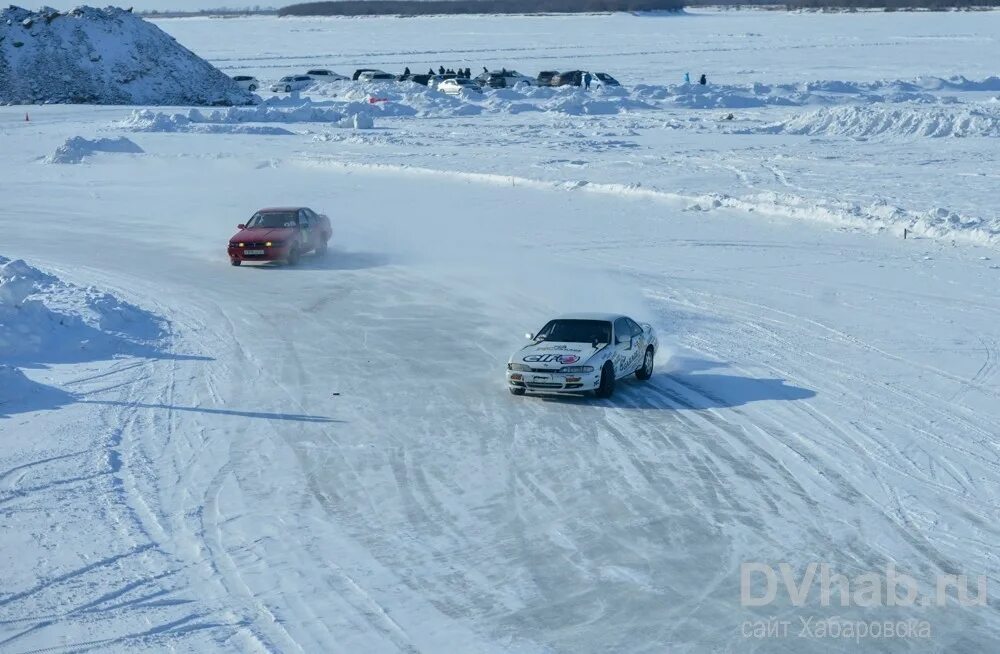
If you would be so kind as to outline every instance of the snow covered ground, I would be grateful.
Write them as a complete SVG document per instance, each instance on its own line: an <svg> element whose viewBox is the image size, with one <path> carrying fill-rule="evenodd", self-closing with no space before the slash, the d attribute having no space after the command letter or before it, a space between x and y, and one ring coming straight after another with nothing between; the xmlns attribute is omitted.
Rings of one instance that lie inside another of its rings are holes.
<svg viewBox="0 0 1000 654"><path fill-rule="evenodd" d="M181 20L158 23L180 43L224 69L275 77L309 66L411 68L435 64L605 69L627 85L623 93L505 92L455 99L417 89L333 85L259 108L223 110L64 106L0 108L0 231L0 598L0 651L561 652L994 651L1000 639L997 542L1000 537L1000 267L994 85L1000 14L801 15L709 12L681 17L463 18L350 20ZM506 357L552 313L572 310L618 310L653 323L665 345L649 383L624 382L612 400L513 398L503 388ZM741 604L740 565L745 562L819 564L851 577L893 565L929 588L943 574L984 575L989 591L984 605L821 606L816 587L803 607L783 595L762 608ZM307 204L334 220L333 249L296 266L229 267L223 245L255 208ZM798 620L927 621L930 633L890 638L803 637ZM787 636L754 637L753 625L769 619L791 621ZM709 89L677 87L684 69L711 74Z"/></svg>

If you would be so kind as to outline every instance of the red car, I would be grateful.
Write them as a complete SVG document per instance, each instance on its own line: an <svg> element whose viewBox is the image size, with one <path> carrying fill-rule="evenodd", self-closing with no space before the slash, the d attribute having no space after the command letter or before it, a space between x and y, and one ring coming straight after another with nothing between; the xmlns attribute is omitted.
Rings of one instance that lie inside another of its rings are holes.
<svg viewBox="0 0 1000 654"><path fill-rule="evenodd" d="M296 264L302 254L314 251L319 255L325 254L332 231L327 215L319 214L306 207L262 208L255 213L247 223L238 225L239 232L230 239L228 246L228 254L232 265L238 266L243 262L285 261L290 265Z"/></svg>

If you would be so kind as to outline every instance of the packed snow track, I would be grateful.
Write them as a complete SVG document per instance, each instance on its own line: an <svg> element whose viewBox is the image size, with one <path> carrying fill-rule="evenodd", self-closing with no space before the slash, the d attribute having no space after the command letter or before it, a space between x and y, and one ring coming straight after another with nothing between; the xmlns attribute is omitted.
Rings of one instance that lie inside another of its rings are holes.
<svg viewBox="0 0 1000 654"><path fill-rule="evenodd" d="M112 290L170 322L162 349L103 363L49 362L29 377L70 392L62 409L8 414L2 428L26 435L2 457L3 514L36 558L9 575L0 603L0 643L9 651L155 648L307 651L702 651L700 642L738 651L775 644L741 637L741 623L758 614L739 606L739 563L745 561L826 562L878 571L887 558L914 575L996 569L988 543L997 538L997 307L991 294L996 275L968 252L929 241L900 241L777 222L721 209L707 219L665 202L472 183L422 175L195 157L180 167L165 159L117 160L113 154L92 166L11 171L20 190L7 214L45 218L11 233L5 246L67 279ZM613 400L513 398L504 390L503 365L517 338L555 312L582 306L611 307L650 319L664 343L652 381L621 383ZM229 267L224 242L246 207L266 204L276 179L283 194L331 213L337 247L324 259L305 257L299 266ZM985 645L995 637L994 608L884 609L886 619L918 613L934 623L934 646ZM97 186L139 165L156 184ZM38 511L69 515L56 532L39 529ZM460 197L477 211L441 211L438 197ZM51 236L74 228L72 248ZM903 650L928 642L900 640L886 646ZM785 605L766 614L790 617L797 610ZM847 608L840 615L871 618L863 609ZM816 649L839 650L847 644L821 641ZM185 237L165 242L165 225ZM45 193L60 175L60 193Z"/></svg>
<svg viewBox="0 0 1000 654"><path fill-rule="evenodd" d="M431 65L607 70L626 85L619 90L505 89L452 98L412 85L341 82L236 108L36 105L0 109L0 653L80 652L481 653L1000 652L1000 559L1000 220L996 208L999 61L1000 12L821 14L707 10L676 16L455 17L347 20L254 18L157 21L181 45L231 73L254 74L264 83L308 66L426 70ZM622 313L652 326L660 341L651 379L622 379L611 398L509 395L504 377L507 358L552 315L593 311ZM332 219L330 250L290 265L229 264L227 241L256 208L306 205ZM857 584L900 572L917 584L917 601L869 603L862 587L823 603L820 566ZM953 575L967 578L938 599L936 584ZM706 87L681 83L687 72L709 74ZM770 600L762 568L780 571Z"/></svg>

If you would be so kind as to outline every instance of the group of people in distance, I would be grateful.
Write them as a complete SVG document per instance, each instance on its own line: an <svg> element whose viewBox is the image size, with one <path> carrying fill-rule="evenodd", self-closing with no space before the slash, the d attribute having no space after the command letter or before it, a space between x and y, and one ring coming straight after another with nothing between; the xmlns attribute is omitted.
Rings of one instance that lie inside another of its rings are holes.
<svg viewBox="0 0 1000 654"><path fill-rule="evenodd" d="M433 67L429 69L427 74L432 76L437 75L453 75L459 78L471 79L471 71L469 67L453 69L440 66L436 73ZM411 72L409 67L406 67L403 73L404 76L410 76Z"/></svg>
<svg viewBox="0 0 1000 654"><path fill-rule="evenodd" d="M436 75L453 75L459 78L471 79L471 71L469 67L453 69L439 66L437 72L431 67L427 74L432 76ZM589 89L592 78L590 72L585 72L582 82L585 88ZM703 85L707 85L707 77L703 72L698 79L698 84ZM684 77L685 84L691 84L690 73L685 72ZM406 67L403 73L404 76L411 76L410 67ZM483 66L483 73L489 73L488 67ZM502 72L506 73L505 68Z"/></svg>

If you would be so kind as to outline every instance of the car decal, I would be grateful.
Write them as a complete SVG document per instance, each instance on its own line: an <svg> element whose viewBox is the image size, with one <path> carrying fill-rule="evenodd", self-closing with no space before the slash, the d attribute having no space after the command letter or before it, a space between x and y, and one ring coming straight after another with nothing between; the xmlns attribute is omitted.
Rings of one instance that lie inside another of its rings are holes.
<svg viewBox="0 0 1000 654"><path fill-rule="evenodd" d="M553 363L568 364L575 363L580 360L580 356L569 354L532 354L523 357L523 361L527 363Z"/></svg>

